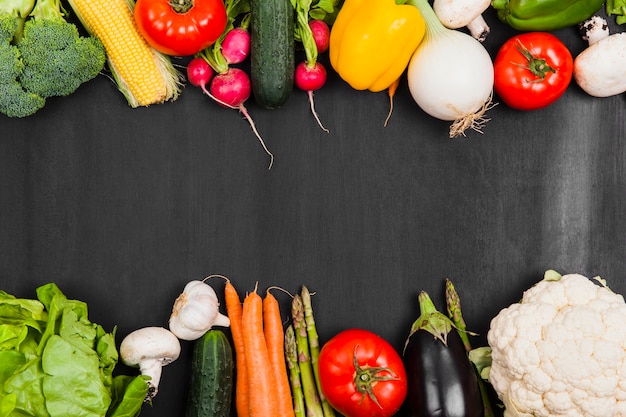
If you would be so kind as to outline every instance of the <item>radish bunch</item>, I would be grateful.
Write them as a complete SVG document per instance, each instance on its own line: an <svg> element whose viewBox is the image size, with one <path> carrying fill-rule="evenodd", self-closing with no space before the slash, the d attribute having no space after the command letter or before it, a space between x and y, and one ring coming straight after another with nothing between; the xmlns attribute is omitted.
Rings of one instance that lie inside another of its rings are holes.
<svg viewBox="0 0 626 417"><path fill-rule="evenodd" d="M191 84L201 88L203 92L223 107L239 110L247 120L266 153L270 157L269 170L273 164L274 157L267 147L245 105L251 94L251 81L248 73L235 65L244 62L249 55L250 49L250 35L247 29L249 22L249 13L245 13L237 27L234 23L240 13L240 0L229 0L225 3L229 19L226 29L214 44L199 53L187 64L187 78Z"/></svg>
<svg viewBox="0 0 626 417"><path fill-rule="evenodd" d="M294 6L296 13L295 38L301 42L305 53L306 58L296 66L294 77L294 82L297 88L306 92L308 96L311 110L318 124L325 132L330 131L324 127L315 109L313 96L314 92L324 86L327 80L327 72L325 68L318 60L318 55L327 51L329 46L330 29L327 23L322 19L311 18L310 14L311 8L311 2L306 0L295 0Z"/></svg>
<svg viewBox="0 0 626 417"><path fill-rule="evenodd" d="M237 66L245 61L249 56L251 45L248 27L250 23L250 10L248 0L225 0L228 19L226 29L214 44L195 55L187 65L187 76L189 83L199 88L221 106L239 110L247 120L270 160L269 169L273 164L274 157L267 147L245 105L252 93L250 74ZM325 66L317 60L320 53L324 53L329 49L330 29L329 24L340 8L341 0L290 0L296 15L296 23L294 29L294 38L301 43L306 58L295 67L294 82L296 87L307 93L311 110L318 124L325 132L329 131L322 123L315 109L313 93L326 85L328 75Z"/></svg>

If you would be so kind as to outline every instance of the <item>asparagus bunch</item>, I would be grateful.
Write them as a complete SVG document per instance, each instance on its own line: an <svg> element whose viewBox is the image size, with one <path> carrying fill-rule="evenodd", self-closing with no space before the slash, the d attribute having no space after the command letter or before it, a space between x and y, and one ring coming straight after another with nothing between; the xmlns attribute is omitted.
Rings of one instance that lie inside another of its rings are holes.
<svg viewBox="0 0 626 417"><path fill-rule="evenodd" d="M298 362L298 352L295 334L293 325L289 325L286 330L285 335L285 339L286 361L288 370L294 404L294 412L296 417L306 417L306 411L300 369Z"/></svg>
<svg viewBox="0 0 626 417"><path fill-rule="evenodd" d="M459 334L468 353L473 349L468 336L474 333L467 331L467 326L462 314L460 298L451 280L446 278L445 285L445 295L448 315L452 321ZM479 376L478 381L484 408L484 417L494 417L494 413L489 396L488 391L483 379Z"/></svg>
<svg viewBox="0 0 626 417"><path fill-rule="evenodd" d="M287 361L290 371L290 378L294 400L294 409L297 417L335 417L335 412L322 393L319 380L318 361L320 348L319 339L314 320L310 294L307 288L303 286L300 293L295 295L292 302L292 317L293 323L287 328L285 336L285 346ZM298 414L301 410L303 414Z"/></svg>

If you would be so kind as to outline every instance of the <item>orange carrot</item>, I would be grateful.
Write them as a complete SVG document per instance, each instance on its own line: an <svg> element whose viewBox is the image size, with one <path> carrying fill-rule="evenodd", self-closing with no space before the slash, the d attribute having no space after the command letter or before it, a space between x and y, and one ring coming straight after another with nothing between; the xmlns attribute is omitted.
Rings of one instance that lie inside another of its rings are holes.
<svg viewBox="0 0 626 417"><path fill-rule="evenodd" d="M393 99L400 82L400 78L397 79L397 80L388 87L388 94L390 102L390 107L389 112L386 119L384 123L385 128L391 116L393 109Z"/></svg>
<svg viewBox="0 0 626 417"><path fill-rule="evenodd" d="M238 417L248 417L249 399L247 371L243 338L242 321L242 313L243 309L241 300L234 286L227 280L225 287L225 301L227 313L230 320L230 328L235 350L236 385L235 392L235 406Z"/></svg>
<svg viewBox="0 0 626 417"><path fill-rule="evenodd" d="M275 384L277 388L278 400L276 407L276 416L287 417L295 417L293 406L290 383L286 364L284 340L284 331L282 323L279 304L276 298L272 295L268 288L263 303L263 315L264 331L269 357L270 363L273 369Z"/></svg>
<svg viewBox="0 0 626 417"><path fill-rule="evenodd" d="M243 339L245 351L248 382L249 404L249 417L277 417L276 408L278 401L277 389L270 361L263 328L263 302L255 287L254 291L246 296L243 303L242 322Z"/></svg>

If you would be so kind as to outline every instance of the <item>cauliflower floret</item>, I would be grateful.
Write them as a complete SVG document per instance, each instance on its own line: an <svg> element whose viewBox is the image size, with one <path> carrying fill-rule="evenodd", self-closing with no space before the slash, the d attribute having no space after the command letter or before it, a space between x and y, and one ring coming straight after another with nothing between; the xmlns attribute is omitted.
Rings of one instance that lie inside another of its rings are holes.
<svg viewBox="0 0 626 417"><path fill-rule="evenodd" d="M581 275L573 274L563 276L558 280L543 280L526 291L521 301L502 310L491 322L487 338L491 351L492 361L489 373L489 381L506 407L505 416L564 417L616 417L626 415L626 304L623 297Z"/></svg>

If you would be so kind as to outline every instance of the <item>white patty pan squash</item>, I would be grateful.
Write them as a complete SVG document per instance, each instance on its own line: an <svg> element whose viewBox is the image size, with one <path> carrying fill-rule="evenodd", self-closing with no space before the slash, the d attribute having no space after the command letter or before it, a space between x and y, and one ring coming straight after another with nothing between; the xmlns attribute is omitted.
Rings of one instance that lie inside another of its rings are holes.
<svg viewBox="0 0 626 417"><path fill-rule="evenodd" d="M501 310L491 321L487 339L491 353L491 367L488 371L488 379L506 408L505 417L521 416L544 417L609 417L626 416L626 306L623 296L612 292L599 277L594 280L575 274L561 276L553 271L547 271L545 279L524 292L521 301Z"/></svg>

